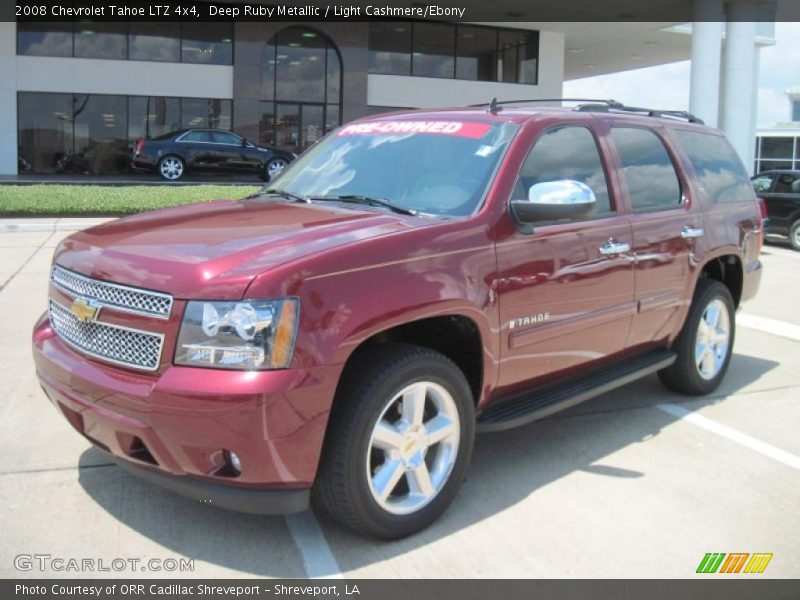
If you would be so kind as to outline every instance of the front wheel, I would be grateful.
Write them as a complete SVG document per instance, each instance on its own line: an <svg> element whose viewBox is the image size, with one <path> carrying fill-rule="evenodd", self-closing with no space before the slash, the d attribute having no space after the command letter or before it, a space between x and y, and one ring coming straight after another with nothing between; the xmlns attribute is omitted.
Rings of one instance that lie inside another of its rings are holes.
<svg viewBox="0 0 800 600"><path fill-rule="evenodd" d="M268 181L275 177L283 171L288 164L287 160L281 157L276 157L269 160L265 168L265 174L267 181Z"/></svg>
<svg viewBox="0 0 800 600"><path fill-rule="evenodd" d="M314 505L334 521L353 530L388 539L404 537L428 526L442 514L455 497L467 470L473 445L475 421L472 394L463 373L446 357L429 349L403 344L389 344L358 357L345 376L332 412L319 471L313 493Z"/></svg>
<svg viewBox="0 0 800 600"><path fill-rule="evenodd" d="M719 281L708 279L701 279L698 283L690 309L684 326L674 345L678 356L674 364L658 373L661 382L670 390L689 395L697 396L708 394L716 389L725 375L731 358L735 331L734 303L728 288Z"/></svg>

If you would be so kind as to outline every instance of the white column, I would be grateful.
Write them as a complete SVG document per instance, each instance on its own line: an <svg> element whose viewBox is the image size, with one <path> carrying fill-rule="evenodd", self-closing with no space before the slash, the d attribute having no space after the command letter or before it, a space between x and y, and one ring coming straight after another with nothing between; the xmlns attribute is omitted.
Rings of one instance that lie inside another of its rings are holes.
<svg viewBox="0 0 800 600"><path fill-rule="evenodd" d="M725 57L723 76L722 127L749 170L753 170L752 139L755 135L755 130L752 126L753 116L753 87L759 85L755 65L755 7L753 0L744 0L727 4L728 21L726 26Z"/></svg>
<svg viewBox="0 0 800 600"><path fill-rule="evenodd" d="M750 143L749 154L746 158L750 161L745 163L751 175L755 174L756 137L758 126L758 94L760 74L760 58L761 46L756 44L754 48L753 64L754 66L754 80L751 112L750 133Z"/></svg>
<svg viewBox="0 0 800 600"><path fill-rule="evenodd" d="M0 25L0 108L0 162L0 175L10 175L17 174L17 155L18 151L17 132L17 90L16 61L16 23L2 21Z"/></svg>
<svg viewBox="0 0 800 600"><path fill-rule="evenodd" d="M712 127L718 127L720 70L721 60L721 44L723 28L723 9L722 0L695 0L693 7L691 74L690 85L690 112L699 117Z"/></svg>

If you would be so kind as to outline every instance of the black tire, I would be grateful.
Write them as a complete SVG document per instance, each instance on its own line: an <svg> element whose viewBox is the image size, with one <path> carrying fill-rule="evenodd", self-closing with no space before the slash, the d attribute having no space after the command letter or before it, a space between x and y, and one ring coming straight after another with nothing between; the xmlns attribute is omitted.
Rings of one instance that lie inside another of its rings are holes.
<svg viewBox="0 0 800 600"><path fill-rule="evenodd" d="M267 162L265 166L263 176L266 181L270 181L273 177L278 175L289 164L288 160L282 157L274 157ZM272 176L270 174L271 169L281 164L284 164L280 171Z"/></svg>
<svg viewBox="0 0 800 600"><path fill-rule="evenodd" d="M800 251L800 218L791 225L789 232L789 242L792 248L796 251Z"/></svg>
<svg viewBox="0 0 800 600"><path fill-rule="evenodd" d="M162 178L168 181L176 181L182 178L186 172L186 163L182 158L173 154L171 155L166 155L159 159L157 166L157 172ZM171 176L165 173L164 165L169 161L175 161L179 166L179 172L176 172L176 176Z"/></svg>
<svg viewBox="0 0 800 600"><path fill-rule="evenodd" d="M730 291L724 284L716 280L700 279L697 285L691 306L682 330L675 342L673 348L677 353L677 359L671 366L658 372L659 379L669 390L686 395L699 396L714 392L724 377L729 365L735 338L735 309ZM706 309L711 302L718 299L722 301L728 310L729 324L729 335L727 353L719 370L713 378L707 379L701 376L695 358L695 349L699 325Z"/></svg>
<svg viewBox="0 0 800 600"><path fill-rule="evenodd" d="M338 390L327 431L319 469L312 493L313 504L324 516L351 530L386 539L401 538L422 530L439 518L455 497L465 476L469 464L474 440L475 424L473 397L465 376L455 364L443 355L429 349L406 344L387 344L362 353L349 365ZM402 515L394 514L381 507L371 493L366 473L370 438L373 428L389 401L405 386L420 381L433 382L444 387L454 400L459 414L460 432L457 454L450 474L431 501L414 512Z"/></svg>

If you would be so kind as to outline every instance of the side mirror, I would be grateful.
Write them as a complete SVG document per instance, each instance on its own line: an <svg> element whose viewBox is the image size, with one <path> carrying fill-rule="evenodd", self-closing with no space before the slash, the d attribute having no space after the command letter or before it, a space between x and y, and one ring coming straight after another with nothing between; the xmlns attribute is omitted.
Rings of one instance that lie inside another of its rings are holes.
<svg viewBox="0 0 800 600"><path fill-rule="evenodd" d="M596 197L591 188L583 183L572 180L560 180L548 182L538 183L530 187L527 200L517 199L511 201L512 214L521 224L529 224L541 221L548 221L579 218L589 215L596 208Z"/></svg>

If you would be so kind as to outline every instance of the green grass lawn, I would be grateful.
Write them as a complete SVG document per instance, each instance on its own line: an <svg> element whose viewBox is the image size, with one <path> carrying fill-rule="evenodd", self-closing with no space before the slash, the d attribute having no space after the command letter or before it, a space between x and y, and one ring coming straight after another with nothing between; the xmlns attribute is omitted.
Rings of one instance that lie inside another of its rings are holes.
<svg viewBox="0 0 800 600"><path fill-rule="evenodd" d="M187 186L98 186L64 185L32 185L26 186L0 185L0 216L6 217L17 216L117 216L136 213L171 206L218 199L241 199L257 191L260 186L221 186L209 185Z"/></svg>

